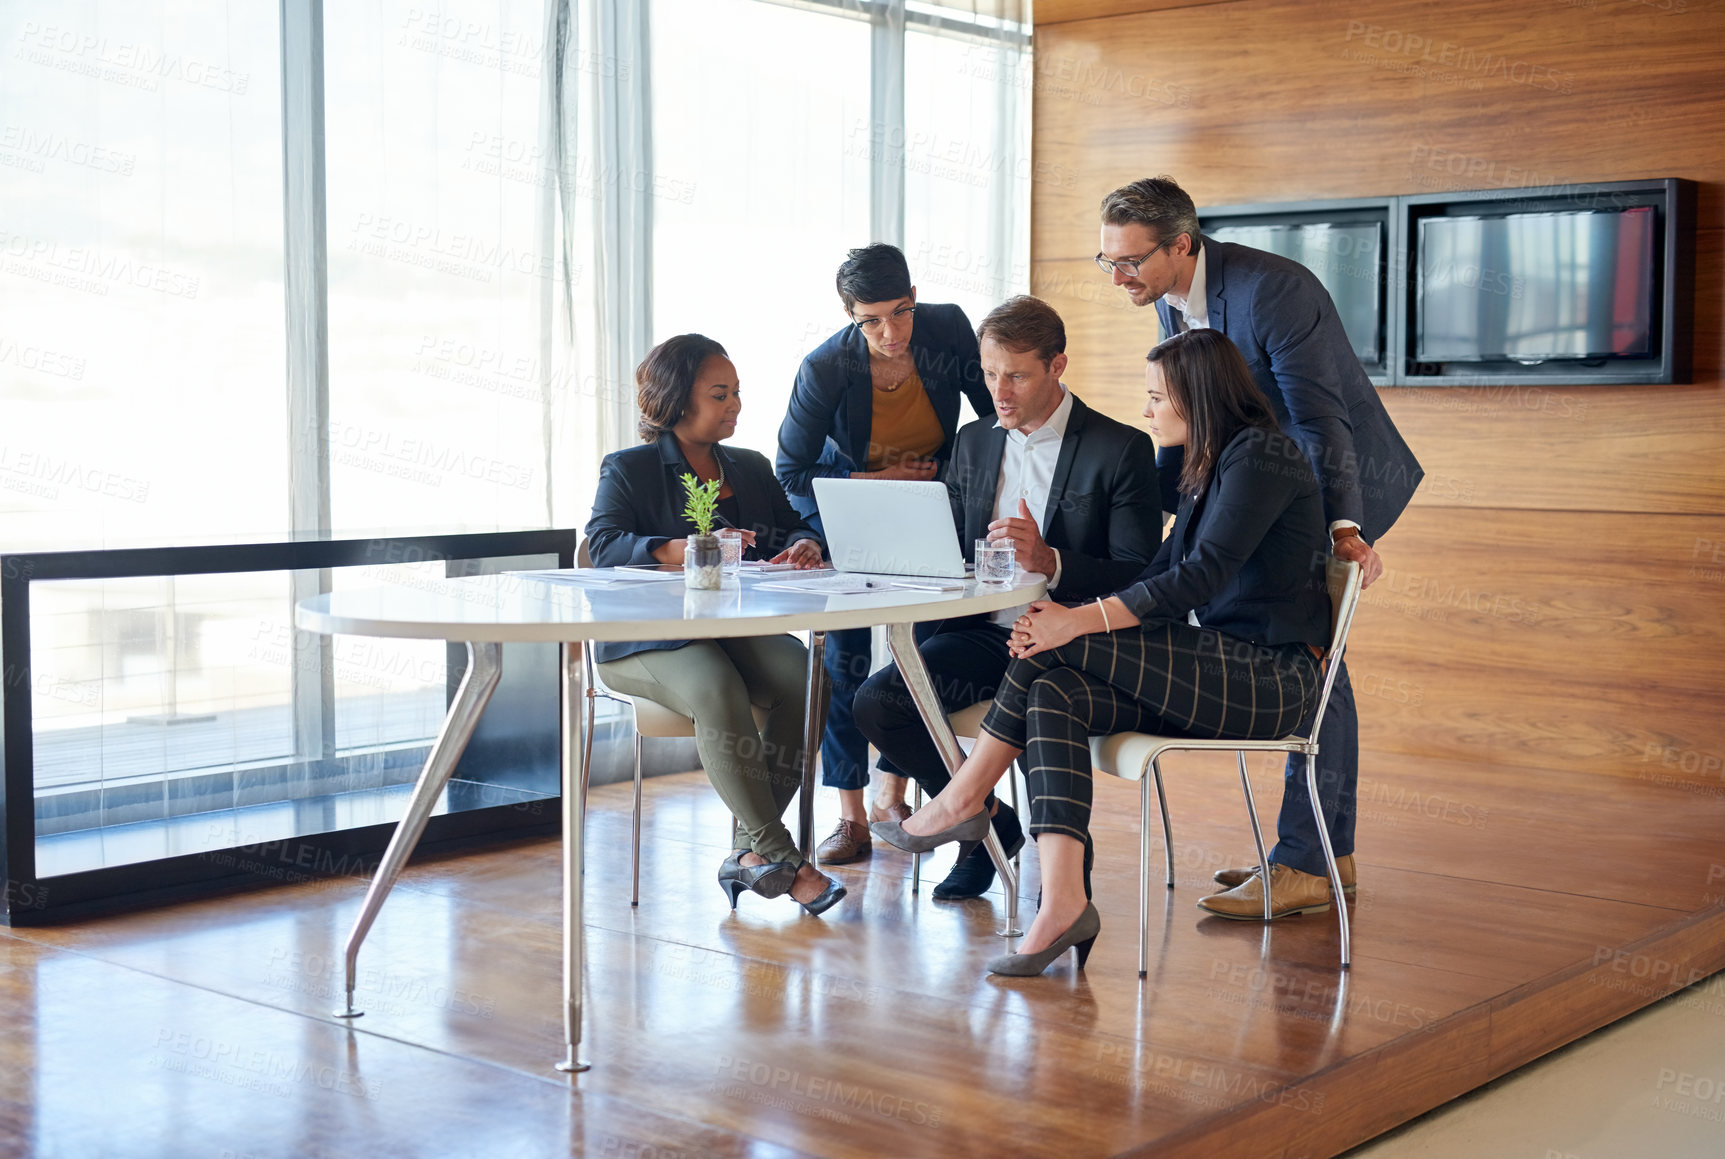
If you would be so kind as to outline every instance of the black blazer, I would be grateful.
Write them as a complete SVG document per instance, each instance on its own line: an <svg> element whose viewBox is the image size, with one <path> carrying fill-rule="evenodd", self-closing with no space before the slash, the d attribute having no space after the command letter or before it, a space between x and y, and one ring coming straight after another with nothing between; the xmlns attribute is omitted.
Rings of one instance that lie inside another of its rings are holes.
<svg viewBox="0 0 1725 1159"><path fill-rule="evenodd" d="M1359 524L1366 541L1375 543L1396 521L1423 477L1423 469L1399 433L1354 352L1328 292L1311 271L1291 260L1249 247L1202 238L1208 323L1238 345L1283 430L1302 446L1320 482L1327 520L1349 519ZM1181 448L1170 448L1159 457L1167 510L1176 510L1172 486L1181 469ZM1166 335L1183 328L1166 300L1158 300L1157 309Z"/></svg>
<svg viewBox="0 0 1725 1159"><path fill-rule="evenodd" d="M1258 644L1274 646L1295 642L1327 647L1330 631L1330 602L1326 586L1327 528L1320 488L1300 445L1281 433L1245 427L1227 445L1203 494L1182 500L1173 531L1138 582L1117 594L1146 627L1185 620L1195 610L1201 626Z"/></svg>
<svg viewBox="0 0 1725 1159"><path fill-rule="evenodd" d="M866 339L854 323L838 331L801 362L785 418L779 431L776 470L795 510L819 523L812 482L816 477L842 477L866 469L874 403ZM969 398L978 417L993 416L994 407L981 375L977 338L962 309L954 304L918 304L910 344L916 369L945 436L935 458L944 467L951 453L961 394Z"/></svg>
<svg viewBox="0 0 1725 1159"><path fill-rule="evenodd" d="M614 452L604 458L594 504L585 532L594 566L656 563L652 551L670 540L695 533L695 528L682 514L686 498L681 476L692 471L674 436L666 432L655 442ZM740 517L736 525L757 535L750 557L770 558L803 537L821 540L817 533L791 508L764 455L752 450L720 444L714 448L737 502ZM595 657L603 663L641 651L674 649L688 643L684 640L641 642L597 642Z"/></svg>
<svg viewBox="0 0 1725 1159"><path fill-rule="evenodd" d="M1154 446L1146 433L1091 409L1075 393L1042 521L1044 539L1061 554L1061 580L1050 597L1067 602L1113 593L1139 575L1156 554L1163 525ZM992 520L1008 432L989 417L967 424L958 434L946 481L965 559L971 563L975 544Z"/></svg>

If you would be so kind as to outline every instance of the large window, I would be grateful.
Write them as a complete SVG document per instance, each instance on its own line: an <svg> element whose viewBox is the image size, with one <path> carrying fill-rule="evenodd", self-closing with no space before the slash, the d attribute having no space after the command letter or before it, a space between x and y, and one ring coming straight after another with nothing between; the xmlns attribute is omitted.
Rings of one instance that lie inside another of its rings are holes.
<svg viewBox="0 0 1725 1159"><path fill-rule="evenodd" d="M0 533L10 545L50 542L95 546L133 540L286 532L287 441L283 389L281 88L277 4L220 0L186 0L170 5L69 5L48 0L14 0L0 11L0 406Z"/></svg>
<svg viewBox="0 0 1725 1159"><path fill-rule="evenodd" d="M906 188L905 250L922 299L958 303L974 324L1006 297L1027 290L1029 188L1033 177L1028 130L1030 67L1027 53L992 41L913 28L907 31L905 50L905 131L895 158L904 167Z"/></svg>
<svg viewBox="0 0 1725 1159"><path fill-rule="evenodd" d="M541 332L559 260L542 235L540 207L556 174L547 168L539 132L545 9L543 0L454 0L432 5L399 1L324 5L329 318L329 441L333 522L339 529L391 526L407 511L424 522L494 528L539 524L547 518Z"/></svg>
<svg viewBox="0 0 1725 1159"><path fill-rule="evenodd" d="M653 7L653 167L661 190L653 205L653 339L690 331L704 332L725 345L738 369L744 403L734 441L772 455L797 365L805 354L846 323L832 280L845 250L868 240L870 162L870 24L845 14L784 7L758 0L655 0Z"/></svg>

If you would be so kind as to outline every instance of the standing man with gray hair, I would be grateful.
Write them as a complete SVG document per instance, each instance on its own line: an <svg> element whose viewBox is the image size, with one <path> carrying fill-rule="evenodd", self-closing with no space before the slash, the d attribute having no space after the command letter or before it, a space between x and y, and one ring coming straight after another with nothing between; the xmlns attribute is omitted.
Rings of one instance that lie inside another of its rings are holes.
<svg viewBox="0 0 1725 1159"><path fill-rule="evenodd" d="M1306 452L1319 482L1335 556L1361 564L1368 586L1382 573L1382 561L1371 545L1390 529L1423 477L1423 470L1398 432L1356 357L1328 292L1308 269L1288 259L1244 246L1204 238L1192 198L1165 176L1135 181L1108 194L1101 204L1101 248L1096 261L1136 306L1155 304L1165 335L1201 327L1220 330L1239 347L1285 432ZM1278 823L1278 844L1270 855L1272 917L1320 911L1330 906L1330 884L1299 758L1289 756ZM1358 764L1358 714L1345 666L1339 669L1319 739L1318 790L1345 891L1352 893L1356 877L1353 856ZM1253 868L1220 870L1214 878L1225 890L1198 903L1216 916L1262 921L1263 884ZM1179 507L1171 486L1181 475L1182 448L1168 448L1157 455L1165 510Z"/></svg>

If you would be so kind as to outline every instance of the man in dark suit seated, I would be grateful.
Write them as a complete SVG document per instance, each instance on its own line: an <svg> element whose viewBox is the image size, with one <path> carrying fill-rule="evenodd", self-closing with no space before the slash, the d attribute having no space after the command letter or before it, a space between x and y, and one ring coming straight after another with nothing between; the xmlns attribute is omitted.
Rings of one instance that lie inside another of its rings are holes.
<svg viewBox="0 0 1725 1159"><path fill-rule="evenodd" d="M1155 304L1165 335L1204 327L1221 331L1239 348L1283 429L1305 451L1320 485L1334 555L1361 564L1367 586L1382 572L1382 563L1372 546L1393 525L1424 475L1356 357L1327 289L1305 266L1274 254L1202 236L1193 200L1170 177L1137 180L1109 194L1102 203L1101 248L1096 261L1136 306ZM1272 917L1319 910L1330 904L1327 869L1307 794L1302 757L1288 757L1276 848L1270 853ZM1345 891L1354 887L1354 826L1358 763L1357 712L1345 665L1338 670L1319 739L1318 782L1321 803ZM1198 903L1211 913L1240 920L1262 920L1262 886L1255 868L1224 869L1214 876L1224 891ZM1182 449L1173 446L1158 455L1166 510L1177 511L1180 498L1170 486L1181 475Z"/></svg>
<svg viewBox="0 0 1725 1159"><path fill-rule="evenodd" d="M1146 434L1091 409L1060 382L1067 365L1064 324L1055 310L1035 297L1013 297L988 314L977 330L982 370L997 417L978 419L959 430L946 479L963 550L970 560L976 539L1012 542L1019 567L1048 577L1051 598L1067 603L1111 594L1130 584L1155 555L1161 540L1160 492L1153 445ZM951 713L992 697L1009 663L1010 625L1023 609L935 623L919 631L920 650L944 709ZM881 752L881 770L914 778L931 796L947 785L950 776L896 669L891 665L872 675L855 696L854 715L860 730ZM996 873L984 847L961 844L957 864L933 894L942 900L981 896ZM1023 844L1022 827L1010 807L991 800L995 830L1009 857Z"/></svg>

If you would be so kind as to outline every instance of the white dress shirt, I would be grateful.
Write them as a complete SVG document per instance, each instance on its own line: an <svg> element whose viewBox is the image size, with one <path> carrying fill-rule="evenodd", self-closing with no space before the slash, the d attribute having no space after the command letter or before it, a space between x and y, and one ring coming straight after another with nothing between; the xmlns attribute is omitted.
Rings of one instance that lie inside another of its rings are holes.
<svg viewBox="0 0 1725 1159"><path fill-rule="evenodd" d="M1187 297L1182 297L1170 290L1164 296L1168 303L1183 316L1188 329L1208 328L1207 280L1202 245L1197 252L1195 269Z"/></svg>
<svg viewBox="0 0 1725 1159"><path fill-rule="evenodd" d="M994 520L1018 516L1020 499L1028 506L1040 534L1045 532L1044 522L1048 499L1072 407L1072 396L1062 383L1062 399L1047 421L1029 435L1017 430L1008 431L1000 465L998 487L994 505ZM1008 627L1029 605L1023 605L994 613L993 622ZM1062 569L1059 552L1055 551L1055 567L1047 585L1051 592L1058 586Z"/></svg>

